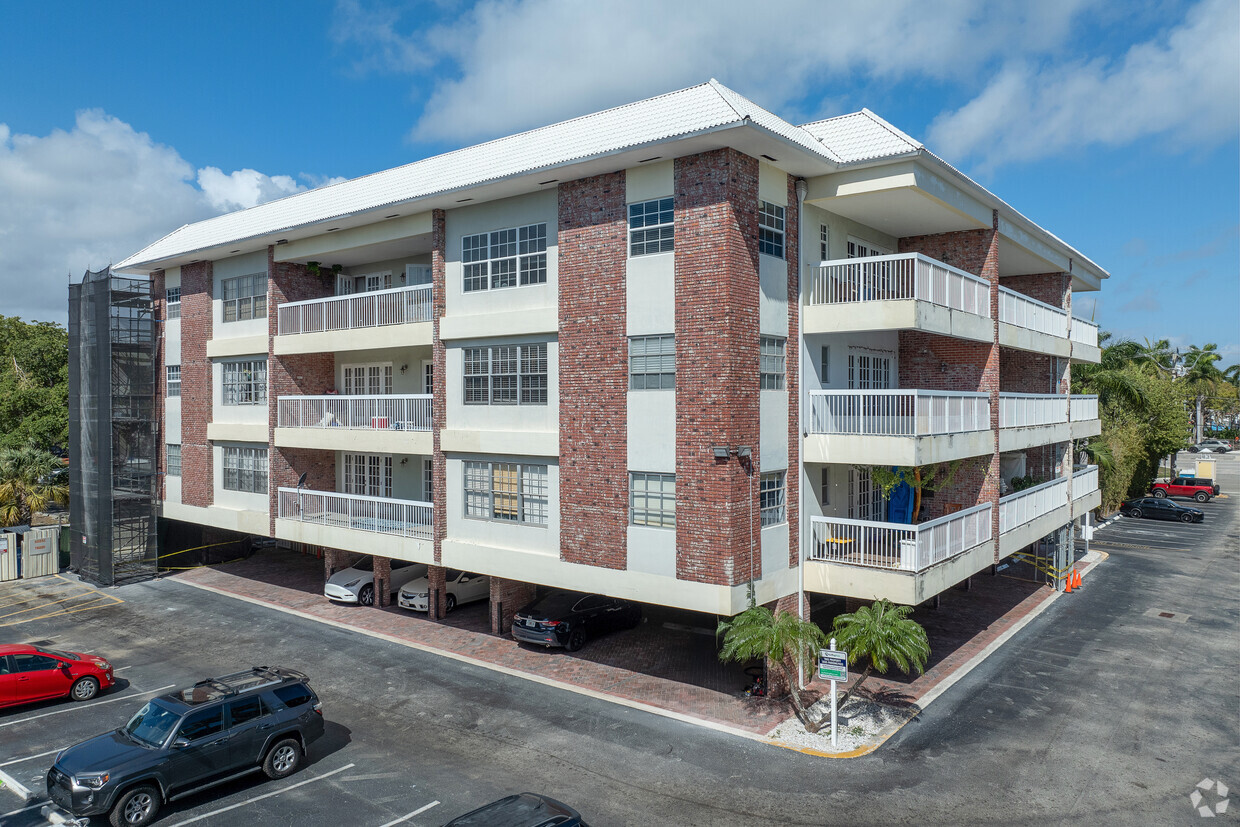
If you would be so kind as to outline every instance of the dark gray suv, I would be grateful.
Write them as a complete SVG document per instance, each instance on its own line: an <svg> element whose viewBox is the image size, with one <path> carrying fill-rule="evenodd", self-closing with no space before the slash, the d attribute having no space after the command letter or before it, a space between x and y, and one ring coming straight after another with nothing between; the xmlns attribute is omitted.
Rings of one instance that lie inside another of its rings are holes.
<svg viewBox="0 0 1240 827"><path fill-rule="evenodd" d="M54 806L76 817L109 814L113 827L141 827L153 821L161 804L261 769L273 780L291 775L302 764L307 746L325 732L321 705L303 673L282 668L254 667L249 670L199 682L192 687L151 699L125 726L60 751L47 775L47 792Z"/></svg>

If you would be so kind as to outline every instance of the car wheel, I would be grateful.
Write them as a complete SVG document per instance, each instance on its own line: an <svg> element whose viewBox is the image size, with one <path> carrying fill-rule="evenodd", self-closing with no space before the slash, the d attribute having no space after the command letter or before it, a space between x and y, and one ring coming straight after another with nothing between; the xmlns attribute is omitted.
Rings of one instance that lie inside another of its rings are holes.
<svg viewBox="0 0 1240 827"><path fill-rule="evenodd" d="M451 613L456 606L456 597L450 593L446 595L445 602L445 614Z"/></svg>
<svg viewBox="0 0 1240 827"><path fill-rule="evenodd" d="M369 606L373 606L375 601L375 591L372 584L367 584L360 589L358 596L358 601L360 605Z"/></svg>
<svg viewBox="0 0 1240 827"><path fill-rule="evenodd" d="M160 805L160 795L158 789L149 785L143 785L130 789L121 795L111 811L109 820L113 827L143 827L154 820Z"/></svg>
<svg viewBox="0 0 1240 827"><path fill-rule="evenodd" d="M287 738L276 743L268 752L263 763L263 771L271 779L275 780L284 778L292 774L300 765L302 757L302 750L298 740L291 738Z"/></svg>
<svg viewBox="0 0 1240 827"><path fill-rule="evenodd" d="M565 648L568 652L574 652L580 650L586 641L586 635L585 630L579 626L570 632Z"/></svg>
<svg viewBox="0 0 1240 827"><path fill-rule="evenodd" d="M1195 500L1200 503L1204 503L1208 501L1210 497L1204 492L1198 492L1194 497Z"/></svg>
<svg viewBox="0 0 1240 827"><path fill-rule="evenodd" d="M1164 489L1158 488L1160 489L1155 489L1152 493L1154 497L1159 498L1163 498L1167 497L1167 493Z"/></svg>
<svg viewBox="0 0 1240 827"><path fill-rule="evenodd" d="M92 699L98 694L100 686L99 681L93 677L86 676L79 679L72 685L70 695L73 700L78 701L86 701Z"/></svg>
<svg viewBox="0 0 1240 827"><path fill-rule="evenodd" d="M1129 512L1129 516L1135 518L1142 518L1142 513L1139 508L1134 508Z"/></svg>
<svg viewBox="0 0 1240 827"><path fill-rule="evenodd" d="M1188 523L1193 521L1193 514L1183 513L1185 514L1181 514L1179 518L1181 522Z"/></svg>

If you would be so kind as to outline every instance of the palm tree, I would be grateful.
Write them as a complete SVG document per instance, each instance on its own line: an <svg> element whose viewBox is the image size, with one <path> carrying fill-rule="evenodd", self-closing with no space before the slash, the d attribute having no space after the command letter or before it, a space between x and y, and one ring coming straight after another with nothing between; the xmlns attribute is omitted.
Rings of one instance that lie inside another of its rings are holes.
<svg viewBox="0 0 1240 827"><path fill-rule="evenodd" d="M829 721L825 718L813 721L803 705L793 667L808 668L812 663L817 651L827 645L827 637L821 628L791 612L783 611L776 613L763 606L755 605L732 618L719 623L717 633L723 636L723 645L718 657L723 662L745 662L759 658L778 664L788 685L796 715L809 733L816 733Z"/></svg>
<svg viewBox="0 0 1240 827"><path fill-rule="evenodd" d="M1075 392L1092 392L1098 394L1100 407L1113 400L1134 408L1144 408L1146 403L1145 394L1138 381L1123 369L1132 364L1144 365L1156 363L1146 354L1162 346L1163 342L1142 346L1130 340L1124 339L1107 344L1113 335L1103 330L1098 341L1102 345L1100 361L1097 365L1082 364L1073 368L1072 377Z"/></svg>
<svg viewBox="0 0 1240 827"><path fill-rule="evenodd" d="M861 677L848 691L840 703L841 708L875 669L885 675L890 661L906 673L913 672L922 673L930 653L928 638L923 627L908 617L913 607L894 604L884 598L849 614L837 616L833 625L837 648L848 652L850 664L866 657L869 661Z"/></svg>
<svg viewBox="0 0 1240 827"><path fill-rule="evenodd" d="M6 449L0 452L0 525L8 526L29 523L34 513L43 510L53 501L63 504L68 502L69 490L59 474L63 471L63 464L55 455L31 445L21 449Z"/></svg>

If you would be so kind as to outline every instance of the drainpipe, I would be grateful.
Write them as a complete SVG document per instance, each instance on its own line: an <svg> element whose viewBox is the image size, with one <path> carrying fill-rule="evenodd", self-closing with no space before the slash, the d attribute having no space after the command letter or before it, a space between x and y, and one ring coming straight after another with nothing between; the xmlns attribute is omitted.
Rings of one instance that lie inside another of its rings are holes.
<svg viewBox="0 0 1240 827"><path fill-rule="evenodd" d="M804 324L803 319L804 267L805 231L804 204L807 191L807 181L799 177L794 184L798 205L798 239L799 245L797 265L798 289L795 299L798 303L798 333L796 345L798 349L798 428L802 433L801 443L798 447L798 463L796 471L798 475L798 614L804 621L806 613L804 589L805 543L807 522L803 449L804 441L805 401L806 397L805 372ZM800 689L804 689L806 684L803 657L798 662L798 677Z"/></svg>

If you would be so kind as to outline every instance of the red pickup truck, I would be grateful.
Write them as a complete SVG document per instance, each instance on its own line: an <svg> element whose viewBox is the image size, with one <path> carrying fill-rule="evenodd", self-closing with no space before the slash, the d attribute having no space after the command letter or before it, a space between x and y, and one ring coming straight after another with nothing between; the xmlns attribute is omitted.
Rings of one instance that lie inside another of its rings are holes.
<svg viewBox="0 0 1240 827"><path fill-rule="evenodd" d="M1189 477L1177 477L1169 481L1155 481L1151 486L1151 492L1153 496L1162 498L1169 497L1190 497L1201 503L1207 502L1220 492L1211 480Z"/></svg>

